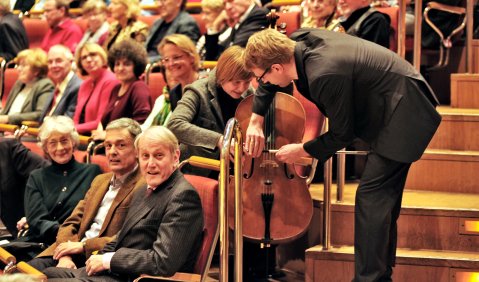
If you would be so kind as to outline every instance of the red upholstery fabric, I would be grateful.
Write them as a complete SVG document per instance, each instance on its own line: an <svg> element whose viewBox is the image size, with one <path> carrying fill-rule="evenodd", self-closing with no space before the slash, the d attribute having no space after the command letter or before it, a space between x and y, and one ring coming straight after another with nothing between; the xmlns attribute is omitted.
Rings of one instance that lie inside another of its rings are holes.
<svg viewBox="0 0 479 282"><path fill-rule="evenodd" d="M32 152L37 154L43 157L45 157L45 154L43 150L39 144L40 143L34 142L22 142L23 145L31 150Z"/></svg>
<svg viewBox="0 0 479 282"><path fill-rule="evenodd" d="M214 250L216 244L218 231L218 181L204 177L192 175L185 175L186 179L193 185L199 194L202 204L204 215L204 223L203 240L200 252L195 265L194 273L202 275L206 275L207 269L211 261L212 256L211 255Z"/></svg>
<svg viewBox="0 0 479 282"><path fill-rule="evenodd" d="M156 20L160 18L160 16L159 15L155 15L147 16L142 15L138 17L138 20L145 23L146 24L151 28L151 27Z"/></svg>
<svg viewBox="0 0 479 282"><path fill-rule="evenodd" d="M291 34L299 28L301 23L300 18L300 13L299 11L296 11L292 12L286 12L278 13L279 17L280 16L277 22L277 26L280 26L281 23L286 23L286 35L290 36Z"/></svg>
<svg viewBox="0 0 479 282"><path fill-rule="evenodd" d="M108 161L106 156L104 155L94 155L92 156L91 157L91 163L99 165L103 173L109 172L111 171L108 165Z"/></svg>
<svg viewBox="0 0 479 282"><path fill-rule="evenodd" d="M149 74L148 81L148 86L150 90L150 94L152 99L153 104L155 102L157 97L158 97L163 94L162 93L163 89L166 84L166 83L163 76L161 72L153 72Z"/></svg>
<svg viewBox="0 0 479 282"><path fill-rule="evenodd" d="M19 74L17 69L11 68L7 68L4 73L3 91L2 100L2 106L5 106L8 96L14 84L17 80Z"/></svg>
<svg viewBox="0 0 479 282"><path fill-rule="evenodd" d="M29 42L29 48L41 47L40 46L42 42L42 41L46 34L49 29L48 23L45 20L32 18L26 18L22 20L26 30L26 31Z"/></svg>
<svg viewBox="0 0 479 282"><path fill-rule="evenodd" d="M191 14L191 15L196 21L198 25L200 30L200 34L206 34L207 29L206 28L205 24L201 16L201 14Z"/></svg>

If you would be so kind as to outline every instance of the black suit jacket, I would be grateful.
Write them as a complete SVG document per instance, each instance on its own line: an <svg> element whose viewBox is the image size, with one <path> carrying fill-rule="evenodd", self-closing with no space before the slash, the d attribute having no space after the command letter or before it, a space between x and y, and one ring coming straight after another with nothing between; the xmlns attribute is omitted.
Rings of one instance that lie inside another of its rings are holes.
<svg viewBox="0 0 479 282"><path fill-rule="evenodd" d="M186 35L194 42L198 41L200 35L200 31L197 23L195 19L191 15L184 11L181 11L176 18L172 21L164 36L177 33ZM155 42L156 38L156 34L158 30L165 21L161 18L154 22L147 37L145 45L148 52L152 47L155 51L158 46L150 46ZM160 57L159 55L156 57L151 57L150 61L157 61Z"/></svg>
<svg viewBox="0 0 479 282"><path fill-rule="evenodd" d="M64 115L68 116L72 118L76 108L78 91L82 82L83 82L75 73L68 83L61 98L52 114L52 116L60 115ZM39 120L41 123L50 110L51 105L53 101L53 96L54 90L48 97L46 102L46 106L43 111Z"/></svg>
<svg viewBox="0 0 479 282"><path fill-rule="evenodd" d="M26 182L32 170L46 166L50 163L38 155L32 152L24 146L18 140L11 138L0 138L0 215L1 219L11 234L16 234L16 222L25 215L24 210L24 195Z"/></svg>
<svg viewBox="0 0 479 282"><path fill-rule="evenodd" d="M237 45L242 47L246 46L247 41L252 34L265 28L268 26L268 22L266 16L269 12L269 10L265 8L261 8L255 5L243 22L231 33L230 37L223 42L218 42L220 33L216 34L205 35L205 51L206 49L205 58L207 60L217 60L221 54L224 50L232 45Z"/></svg>
<svg viewBox="0 0 479 282"><path fill-rule="evenodd" d="M305 143L304 149L311 155L322 161L326 160L339 150L347 146L357 137L368 143L375 152L385 157L396 161L408 163L418 160L421 156L435 132L441 119L435 108L438 102L434 94L422 76L407 62L391 51L368 41L348 35L323 30L301 29L291 36L297 42L294 53L298 80L294 81L299 92L314 103L329 120L329 132ZM263 115L273 95L268 95L278 88L261 84L254 102L254 112Z"/></svg>
<svg viewBox="0 0 479 282"><path fill-rule="evenodd" d="M177 170L148 197L145 197L146 187L137 189L123 225L116 239L105 246L101 253L114 251L110 266L110 271L120 279L133 278L143 274L170 276L178 271L192 272L201 242L201 236L203 228L203 215L201 203L198 193L184 177L182 173Z"/></svg>
<svg viewBox="0 0 479 282"><path fill-rule="evenodd" d="M8 13L0 17L0 57L3 57L7 62L11 60L22 50L27 49L29 45L27 36L25 28L22 22L18 17L18 16L11 13Z"/></svg>

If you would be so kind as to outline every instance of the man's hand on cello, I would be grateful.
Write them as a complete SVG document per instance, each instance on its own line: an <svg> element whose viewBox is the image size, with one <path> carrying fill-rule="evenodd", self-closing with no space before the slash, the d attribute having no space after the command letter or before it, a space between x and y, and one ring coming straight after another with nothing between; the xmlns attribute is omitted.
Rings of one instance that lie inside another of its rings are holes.
<svg viewBox="0 0 479 282"><path fill-rule="evenodd" d="M264 117L253 113L250 120L246 133L245 143L243 144L244 148L244 152L248 155L254 157L259 157L264 149L264 140L263 125Z"/></svg>

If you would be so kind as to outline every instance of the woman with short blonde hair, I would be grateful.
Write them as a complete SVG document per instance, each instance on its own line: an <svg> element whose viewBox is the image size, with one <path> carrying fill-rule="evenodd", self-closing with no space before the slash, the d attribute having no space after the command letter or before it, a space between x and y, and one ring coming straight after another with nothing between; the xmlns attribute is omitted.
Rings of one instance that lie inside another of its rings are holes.
<svg viewBox="0 0 479 282"><path fill-rule="evenodd" d="M103 45L106 50L109 50L114 43L120 42L126 39L132 39L137 41L142 44L144 44L149 31L148 25L138 20L141 10L138 0L112 0L108 6L111 16L115 21L111 24L108 37Z"/></svg>
<svg viewBox="0 0 479 282"><path fill-rule="evenodd" d="M108 36L109 30L109 24L107 20L107 7L104 1L93 0L89 0L82 6L82 12L83 18L87 19L87 28L82 39L78 45L78 46L82 46L86 42L96 43L100 45L104 43Z"/></svg>
<svg viewBox="0 0 479 282"><path fill-rule="evenodd" d="M44 109L47 105L48 96L53 92L54 87L52 81L46 77L48 72L47 55L42 49L38 48L24 50L20 52L15 60L17 64L18 76L18 80L13 86L8 96L5 106L0 112L0 123L18 124L19 126L24 121L41 121L39 120Z"/></svg>

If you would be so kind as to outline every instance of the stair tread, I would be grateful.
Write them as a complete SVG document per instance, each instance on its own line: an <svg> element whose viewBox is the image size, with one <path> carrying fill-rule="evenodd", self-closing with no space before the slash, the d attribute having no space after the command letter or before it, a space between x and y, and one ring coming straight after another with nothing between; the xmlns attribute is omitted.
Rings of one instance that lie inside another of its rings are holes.
<svg viewBox="0 0 479 282"><path fill-rule="evenodd" d="M402 203L403 213L407 209L428 210L448 212L449 211L453 213L460 212L468 212L467 217L479 216L479 194L462 193L440 192L435 191L413 190L407 189L404 191ZM336 202L336 184L333 184L331 194L332 204L336 206L354 206L355 198L355 193L359 182L352 182L350 183L346 183L343 193L343 200L340 204ZM323 183L312 183L310 189L311 196L315 202L322 202L323 198Z"/></svg>
<svg viewBox="0 0 479 282"><path fill-rule="evenodd" d="M398 248L396 254L398 258L419 258L423 259L426 258L430 259L449 260L466 260L470 262L479 262L479 252L450 251L442 250L427 250L423 249L419 250L416 249ZM327 250L328 251L323 250L322 245L317 245L306 250L306 253L327 253L346 254L350 255L354 254L354 246L335 246Z"/></svg>
<svg viewBox="0 0 479 282"><path fill-rule="evenodd" d="M438 112L444 117L442 118L449 116L468 116L473 118L475 117L479 118L479 109L465 108L453 108L449 106L441 106L437 107Z"/></svg>

